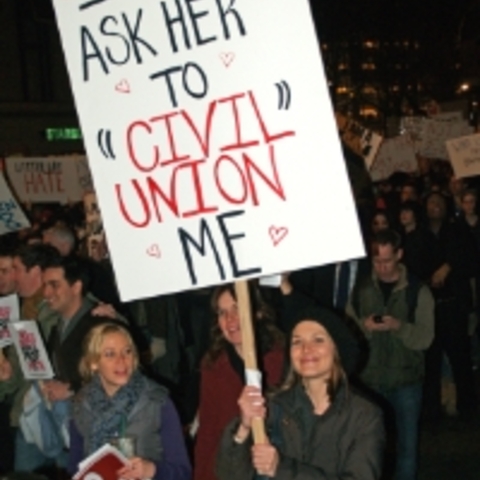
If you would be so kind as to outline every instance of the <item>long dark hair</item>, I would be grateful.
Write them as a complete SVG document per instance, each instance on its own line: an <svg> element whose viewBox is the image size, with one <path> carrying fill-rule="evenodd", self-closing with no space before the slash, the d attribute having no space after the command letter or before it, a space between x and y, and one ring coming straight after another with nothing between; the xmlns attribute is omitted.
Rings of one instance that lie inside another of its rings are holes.
<svg viewBox="0 0 480 480"><path fill-rule="evenodd" d="M251 315L258 348L258 353L264 354L270 350L275 346L284 346L284 341L283 335L275 325L275 312L262 298L261 293L256 284L252 282L248 282L248 286L250 295ZM211 300L212 323L210 333L210 346L205 357L206 366L212 366L215 362L226 349L228 344L222 333L218 324L218 302L220 297L227 292L237 301L235 289L233 282L216 287L212 295Z"/></svg>

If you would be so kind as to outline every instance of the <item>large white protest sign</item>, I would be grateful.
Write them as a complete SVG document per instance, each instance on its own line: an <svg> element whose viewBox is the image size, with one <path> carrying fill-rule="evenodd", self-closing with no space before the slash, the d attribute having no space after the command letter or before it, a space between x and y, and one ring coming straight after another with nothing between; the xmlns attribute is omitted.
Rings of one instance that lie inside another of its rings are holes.
<svg viewBox="0 0 480 480"><path fill-rule="evenodd" d="M459 178L475 176L480 174L480 134L475 134L473 135L448 140L446 144L452 166L456 177Z"/></svg>
<svg viewBox="0 0 480 480"><path fill-rule="evenodd" d="M19 320L19 311L20 313L18 296L15 294L0 297L0 349L12 343L12 338L8 326L10 322Z"/></svg>
<svg viewBox="0 0 480 480"><path fill-rule="evenodd" d="M46 351L46 349L38 328L38 323L34 320L11 322L8 326L13 343L17 352L20 364L23 374L26 379L35 379L40 380L53 378L54 374L53 369Z"/></svg>
<svg viewBox="0 0 480 480"><path fill-rule="evenodd" d="M410 173L415 172L418 168L418 162L415 153L415 149L412 141L408 135L401 135L390 139L384 140L380 148L372 167L370 171L370 175L373 181L378 181L386 179L395 172L405 172Z"/></svg>
<svg viewBox="0 0 480 480"><path fill-rule="evenodd" d="M58 0L54 3L93 178L121 296L126 300L259 276L361 256L364 252L310 11L308 0L243 1L221 0L188 1L184 0L98 0L70 1Z"/></svg>
<svg viewBox="0 0 480 480"><path fill-rule="evenodd" d="M81 201L83 196L83 191L80 187L78 179L77 166L74 156L66 156L62 157L46 157L42 158L34 157L9 157L5 159L7 174L11 184L18 198L22 201L35 203L36 202L55 202L66 203L69 201Z"/></svg>
<svg viewBox="0 0 480 480"><path fill-rule="evenodd" d="M0 172L0 235L21 230L30 226L30 224L22 209L14 197L3 175Z"/></svg>
<svg viewBox="0 0 480 480"><path fill-rule="evenodd" d="M428 119L424 118L423 121L422 136L418 146L418 153L423 156L429 158L448 160L449 158L446 146L447 140L470 134L473 132L473 127L469 126L467 121L453 121L437 120L436 118Z"/></svg>

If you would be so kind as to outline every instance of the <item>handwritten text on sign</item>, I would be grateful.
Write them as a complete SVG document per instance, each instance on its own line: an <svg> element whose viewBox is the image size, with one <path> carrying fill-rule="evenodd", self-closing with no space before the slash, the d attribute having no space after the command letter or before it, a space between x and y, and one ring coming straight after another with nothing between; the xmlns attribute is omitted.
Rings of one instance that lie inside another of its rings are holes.
<svg viewBox="0 0 480 480"><path fill-rule="evenodd" d="M33 321L22 321L9 323L8 327L17 353L23 374L26 379L49 379L53 378L53 369L46 351L44 343L38 329L38 322Z"/></svg>
<svg viewBox="0 0 480 480"><path fill-rule="evenodd" d="M0 235L21 230L30 226L29 222L13 195L1 172L0 175Z"/></svg>
<svg viewBox="0 0 480 480"><path fill-rule="evenodd" d="M78 156L64 156L62 157L9 157L5 159L8 177L17 196L21 201L32 202L56 202L65 203L69 201L82 201L84 189L80 184L77 162L85 162L85 158Z"/></svg>
<svg viewBox="0 0 480 480"><path fill-rule="evenodd" d="M12 343L10 332L8 326L10 322L19 320L19 303L18 298L16 294L0 297L0 349Z"/></svg>
<svg viewBox="0 0 480 480"><path fill-rule="evenodd" d="M132 299L262 275L361 256L363 249L318 49L307 0L281 0L261 2L254 0L163 0L158 2L117 0L66 2L54 2L95 186L122 299ZM342 224L343 233L349 242L338 242L337 226ZM333 197L342 205L336 212L327 207Z"/></svg>
<svg viewBox="0 0 480 480"><path fill-rule="evenodd" d="M448 140L446 143L447 148L455 175L458 178L474 176L480 174L480 134L473 135Z"/></svg>
<svg viewBox="0 0 480 480"><path fill-rule="evenodd" d="M414 144L409 135L405 134L390 139L384 140L380 148L377 156L370 171L370 175L373 181L378 181L386 179L395 172L401 172L414 173L418 168L418 162L416 157Z"/></svg>

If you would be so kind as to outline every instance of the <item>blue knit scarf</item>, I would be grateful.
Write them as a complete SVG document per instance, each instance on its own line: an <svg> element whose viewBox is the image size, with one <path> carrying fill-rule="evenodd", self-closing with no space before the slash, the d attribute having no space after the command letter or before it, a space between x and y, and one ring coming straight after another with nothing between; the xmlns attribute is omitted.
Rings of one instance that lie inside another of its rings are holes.
<svg viewBox="0 0 480 480"><path fill-rule="evenodd" d="M101 383L99 376L95 375L91 382L85 388L85 398L93 413L93 420L90 431L89 440L90 450L89 455L105 444L110 439L123 433L122 428L126 427L127 420L143 389L146 388L147 380L137 371L133 373L128 383L122 387L111 397L107 395Z"/></svg>

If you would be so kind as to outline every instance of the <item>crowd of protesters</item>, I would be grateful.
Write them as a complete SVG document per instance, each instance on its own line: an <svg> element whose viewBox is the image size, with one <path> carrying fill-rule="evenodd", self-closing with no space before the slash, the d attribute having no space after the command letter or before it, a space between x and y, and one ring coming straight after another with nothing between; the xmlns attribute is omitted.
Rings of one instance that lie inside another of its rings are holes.
<svg viewBox="0 0 480 480"><path fill-rule="evenodd" d="M418 433L420 422L436 425L448 413L468 422L477 412L474 372L480 361L477 321L480 305L480 218L477 210L478 184L455 179L447 163L423 161L419 175L399 174L355 193L367 257L283 274L279 288L261 287L256 280L248 282L262 388L245 385L241 328L235 289L231 284L122 303L118 294L105 238L88 249L82 206L36 206L29 211L32 228L0 237L0 296L18 294L22 319L37 320L56 374L53 380L34 382L24 380L14 346L4 348L0 357L0 468L2 472L34 472L52 478L67 478L75 472L80 461L114 437L126 433L137 438L135 453L118 478L185 479L205 480L243 478L331 478L415 480L417 472ZM258 416L266 421L268 442L252 445L252 425ZM27 399L37 398L47 406L32 415Z"/></svg>

